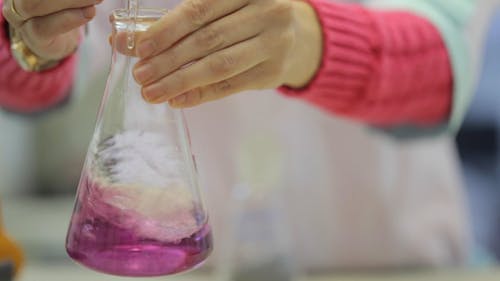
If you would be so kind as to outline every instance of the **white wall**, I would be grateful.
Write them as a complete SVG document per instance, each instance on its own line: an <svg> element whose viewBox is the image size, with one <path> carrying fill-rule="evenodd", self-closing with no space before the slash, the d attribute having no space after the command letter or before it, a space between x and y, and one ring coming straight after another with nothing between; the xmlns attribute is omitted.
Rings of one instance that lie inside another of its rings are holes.
<svg viewBox="0 0 500 281"><path fill-rule="evenodd" d="M34 175L34 144L32 124L33 119L28 117L20 117L14 114L4 112L0 110L0 197L15 193L20 193L26 191L33 185Z"/></svg>

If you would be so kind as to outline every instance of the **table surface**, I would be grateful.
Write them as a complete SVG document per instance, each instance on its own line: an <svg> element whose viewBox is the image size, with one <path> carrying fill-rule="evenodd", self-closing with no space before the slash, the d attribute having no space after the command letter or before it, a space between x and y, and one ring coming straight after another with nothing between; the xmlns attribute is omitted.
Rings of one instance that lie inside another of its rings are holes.
<svg viewBox="0 0 500 281"><path fill-rule="evenodd" d="M114 277L93 272L69 261L63 262L54 258L60 258L61 253L65 257L64 244L60 241L64 241L70 214L73 206L73 198L67 199L38 200L23 198L18 200L12 198L4 202L5 217L8 228L12 235L25 243L26 247L30 249L32 254L58 254L42 260L29 259L21 277L18 281L123 281L127 280L134 281L220 281L213 277L202 273L198 270L188 274L149 279L141 278L135 279ZM467 271L428 272L389 274L361 274L313 276L298 281L500 281L500 268L496 269L490 269ZM43 227L36 227L37 231L33 231L34 226L40 225L43 221ZM24 218L19 220L14 218Z"/></svg>
<svg viewBox="0 0 500 281"><path fill-rule="evenodd" d="M122 281L126 280L141 281L165 280L172 281L217 281L212 276L198 272L159 278L134 278L134 279L115 277L97 273L91 271L75 265L63 265L55 264L35 265L31 264L26 267L19 281L99 281ZM500 281L500 269L479 269L477 270L462 270L443 272L430 272L398 273L357 274L323 275L312 276L298 280L301 281L400 281Z"/></svg>

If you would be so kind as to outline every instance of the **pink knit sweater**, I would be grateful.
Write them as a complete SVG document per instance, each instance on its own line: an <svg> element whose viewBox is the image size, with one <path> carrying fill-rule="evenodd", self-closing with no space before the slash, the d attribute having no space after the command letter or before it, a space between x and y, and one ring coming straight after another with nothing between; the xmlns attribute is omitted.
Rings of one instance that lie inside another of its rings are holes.
<svg viewBox="0 0 500 281"><path fill-rule="evenodd" d="M357 4L343 4L325 0L309 0L315 9L323 28L323 58L321 66L313 80L304 89L292 89L284 87L280 89L284 94L305 100L330 112L372 124L385 126L400 124L430 125L446 120L451 109L452 86L453 82L451 65L446 48L438 30L427 20L408 12L388 12L370 10Z"/></svg>
<svg viewBox="0 0 500 281"><path fill-rule="evenodd" d="M316 10L323 29L323 60L320 68L308 86L301 89L279 88L286 95L304 100L335 114L352 118L372 124L386 126L407 123L422 125L431 125L445 120L450 113L452 90L452 71L446 48L438 30L427 20L408 12L387 12L370 10L356 4L345 4L324 0L309 0ZM12 59L9 51L7 37L1 29L0 37L0 106L24 112L36 111L61 101L67 95L73 76L75 65L75 58L71 57L53 70L37 74L23 72ZM0 16L0 24L5 24Z"/></svg>
<svg viewBox="0 0 500 281"><path fill-rule="evenodd" d="M76 67L76 56L74 55L69 57L60 63L56 68L46 71L38 73L27 72L21 69L11 55L9 38L5 28L6 24L4 19L0 12L0 107L12 111L24 113L35 113L41 111L57 104L64 100L69 95ZM0 8L2 5L2 0L0 0Z"/></svg>

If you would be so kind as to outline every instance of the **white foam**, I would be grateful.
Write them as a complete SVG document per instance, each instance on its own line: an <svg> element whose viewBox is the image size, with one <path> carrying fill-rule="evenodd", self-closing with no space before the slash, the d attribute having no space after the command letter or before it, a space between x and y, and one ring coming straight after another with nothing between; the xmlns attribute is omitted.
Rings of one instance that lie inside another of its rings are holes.
<svg viewBox="0 0 500 281"><path fill-rule="evenodd" d="M95 163L100 163L99 167L101 176L108 177L111 182L129 184L135 185L138 184L152 188L165 188L165 186L176 185L183 183L189 182L189 175L182 151L178 148L176 143L172 143L172 139L165 135L156 133L137 131L127 131L108 140L99 152Z"/></svg>
<svg viewBox="0 0 500 281"><path fill-rule="evenodd" d="M108 203L128 214L122 223L126 226L135 228L143 236L164 241L177 241L183 238L188 237L198 230L199 226L195 216L195 205L189 185L189 175L182 151L168 136L156 133L137 131L128 131L114 136L103 143L93 162L94 166L91 173L100 188L106 188L105 194L113 195L105 199Z"/></svg>

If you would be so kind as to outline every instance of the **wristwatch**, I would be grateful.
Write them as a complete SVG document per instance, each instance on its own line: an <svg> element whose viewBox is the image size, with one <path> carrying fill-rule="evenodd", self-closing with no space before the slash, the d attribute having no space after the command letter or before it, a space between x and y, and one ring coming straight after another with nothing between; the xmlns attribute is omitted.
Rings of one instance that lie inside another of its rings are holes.
<svg viewBox="0 0 500 281"><path fill-rule="evenodd" d="M51 68L57 65L59 61L55 60L49 60L41 58L37 55L32 52L26 45L19 34L18 34L14 28L9 27L9 32L11 43L11 51L14 58L20 66L20 67L26 71L33 72L40 72Z"/></svg>

